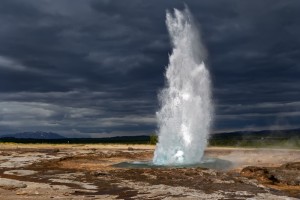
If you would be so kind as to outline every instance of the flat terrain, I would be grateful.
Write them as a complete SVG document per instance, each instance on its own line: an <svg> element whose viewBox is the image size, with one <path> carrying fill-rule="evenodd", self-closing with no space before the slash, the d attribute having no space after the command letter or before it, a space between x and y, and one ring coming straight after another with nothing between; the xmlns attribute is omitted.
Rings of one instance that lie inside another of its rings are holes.
<svg viewBox="0 0 300 200"><path fill-rule="evenodd" d="M151 160L153 156L154 146L146 145L77 145L19 144L0 144L0 199L6 200L25 199L153 199L272 199L300 199L300 151L284 149L256 149L234 148L208 148L204 155L212 157L230 161L231 165L224 169L208 169L200 167L184 168L141 168L135 169L114 167L113 165L122 162Z"/></svg>

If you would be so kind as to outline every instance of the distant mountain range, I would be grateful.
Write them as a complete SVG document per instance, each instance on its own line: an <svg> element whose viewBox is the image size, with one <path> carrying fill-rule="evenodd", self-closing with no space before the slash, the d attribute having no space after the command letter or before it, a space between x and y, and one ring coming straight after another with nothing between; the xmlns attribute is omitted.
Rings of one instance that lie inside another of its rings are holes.
<svg viewBox="0 0 300 200"><path fill-rule="evenodd" d="M265 139L278 140L283 139L300 138L300 127L299 129L281 130L273 130L251 131L244 131L228 132L212 134L210 136L210 140L258 140ZM149 141L150 137L145 135L137 136L121 136L106 138L67 138L60 135L56 133L48 132L36 131L38 132L24 132L13 134L9 134L0 136L0 139L6 138L17 139L24 139L47 140L77 140L96 141L103 142L132 141Z"/></svg>
<svg viewBox="0 0 300 200"><path fill-rule="evenodd" d="M2 138L8 138L25 139L47 139L45 140L52 139L62 139L66 138L56 133L48 132L44 132L38 131L36 132L23 132L19 133L11 134L0 136Z"/></svg>

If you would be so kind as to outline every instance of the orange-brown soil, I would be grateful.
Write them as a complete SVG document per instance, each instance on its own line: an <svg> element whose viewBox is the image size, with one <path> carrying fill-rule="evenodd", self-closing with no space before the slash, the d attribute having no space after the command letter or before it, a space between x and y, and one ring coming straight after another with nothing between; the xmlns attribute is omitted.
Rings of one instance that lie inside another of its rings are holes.
<svg viewBox="0 0 300 200"><path fill-rule="evenodd" d="M152 159L154 146L140 145L129 146L124 145L25 145L1 144L0 149L0 199L123 199L273 199L300 198L300 150L284 150L228 148L208 148L204 155L229 161L233 164L231 168L222 170L208 169L199 167L165 168L119 168L112 165L126 161L144 161Z"/></svg>

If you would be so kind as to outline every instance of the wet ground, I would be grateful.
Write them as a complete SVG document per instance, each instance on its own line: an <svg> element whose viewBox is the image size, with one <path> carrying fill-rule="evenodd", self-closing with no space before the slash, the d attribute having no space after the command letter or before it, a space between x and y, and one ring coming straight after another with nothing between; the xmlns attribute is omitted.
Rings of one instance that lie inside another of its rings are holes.
<svg viewBox="0 0 300 200"><path fill-rule="evenodd" d="M138 145L130 146L122 145L25 145L1 144L0 149L0 199L6 200L19 199L300 199L300 150L268 149L213 148L208 149L204 155L231 162L230 168L224 169L209 169L197 166L189 167L163 168L121 168L114 165L122 162L143 161L148 161L152 159L154 146Z"/></svg>

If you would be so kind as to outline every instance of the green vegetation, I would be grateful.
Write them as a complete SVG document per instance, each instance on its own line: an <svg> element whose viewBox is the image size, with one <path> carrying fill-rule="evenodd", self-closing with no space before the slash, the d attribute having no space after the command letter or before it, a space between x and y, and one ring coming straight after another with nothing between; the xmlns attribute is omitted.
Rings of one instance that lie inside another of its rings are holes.
<svg viewBox="0 0 300 200"><path fill-rule="evenodd" d="M259 132L240 132L228 133L214 134L210 137L209 142L209 146L247 147L260 148L300 148L300 132L296 131L284 132L270 132L263 131ZM158 136L154 134L149 136L126 136L107 138L74 138L52 139L21 139L10 137L0 138L0 143L42 144L149 144L153 145L157 144L158 140Z"/></svg>
<svg viewBox="0 0 300 200"><path fill-rule="evenodd" d="M151 135L150 138L150 144L152 145L156 145L156 144L158 141L158 136L156 135Z"/></svg>

